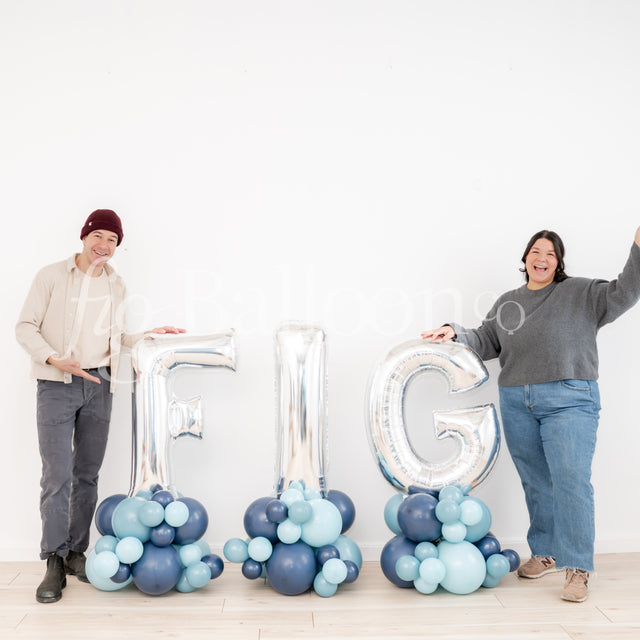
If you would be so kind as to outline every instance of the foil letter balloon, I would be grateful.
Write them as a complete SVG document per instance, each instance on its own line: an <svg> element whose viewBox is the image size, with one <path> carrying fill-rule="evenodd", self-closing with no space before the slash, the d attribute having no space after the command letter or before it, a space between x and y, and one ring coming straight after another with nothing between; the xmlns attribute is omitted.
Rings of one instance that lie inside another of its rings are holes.
<svg viewBox="0 0 640 640"><path fill-rule="evenodd" d="M135 372L133 406L132 474L129 495L160 485L164 489L174 491L171 474L170 449L173 440L188 435L202 439L202 422L200 398L196 397L185 401L175 398L170 389L171 378L176 371L186 367L223 367L235 371L235 347L233 330L221 333L201 335L189 334L150 335L136 344L133 350L132 359Z"/></svg>
<svg viewBox="0 0 640 640"><path fill-rule="evenodd" d="M324 496L326 490L325 467L327 444L326 428L327 414L327 390L325 332L320 328L304 324L291 322L280 326L275 336L276 382L277 412L276 416L276 439L277 443L275 488L278 496L294 481L304 480L306 487L318 489Z"/></svg>
<svg viewBox="0 0 640 640"><path fill-rule="evenodd" d="M408 383L419 373L429 370L435 370L448 377L450 393L461 393L479 386L488 379L488 373L481 360L470 348L455 342L439 343L411 340L397 346L376 366L370 379L367 395L368 404L366 416L369 438L373 453L384 477L398 490L408 493L410 486L435 490L451 484L476 486L487 476L496 461L500 442L500 430L494 405L490 404L463 409L434 411L436 437L440 439L449 437L456 438L460 445L458 452L444 462L432 463L418 455L409 442L404 417L404 404Z"/></svg>

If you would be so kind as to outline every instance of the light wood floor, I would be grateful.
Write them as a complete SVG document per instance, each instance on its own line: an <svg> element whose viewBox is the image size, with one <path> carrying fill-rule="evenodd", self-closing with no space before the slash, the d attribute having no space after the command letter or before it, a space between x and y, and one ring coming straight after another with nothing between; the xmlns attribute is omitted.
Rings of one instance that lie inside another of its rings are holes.
<svg viewBox="0 0 640 640"><path fill-rule="evenodd" d="M122 591L106 593L70 577L61 602L50 604L37 604L33 594L43 575L44 562L0 562L0 639L5 640L33 638L44 639L185 638L194 639L205 638L266 640L281 639L354 639L444 638L454 640L509 638L515 640L534 638L542 640L640 639L640 553L598 555L589 599L581 604L562 602L559 597L564 574L553 574L538 580L523 580L510 573L495 589L482 589L463 597L440 591L426 597L413 589L399 589L387 581L376 562L365 563L359 579L353 584L341 586L335 596L324 599L312 592L293 597L278 594L261 580L249 581L241 575L239 565L227 564L223 575L206 587L190 594L174 592L158 597L146 596L131 585Z"/></svg>

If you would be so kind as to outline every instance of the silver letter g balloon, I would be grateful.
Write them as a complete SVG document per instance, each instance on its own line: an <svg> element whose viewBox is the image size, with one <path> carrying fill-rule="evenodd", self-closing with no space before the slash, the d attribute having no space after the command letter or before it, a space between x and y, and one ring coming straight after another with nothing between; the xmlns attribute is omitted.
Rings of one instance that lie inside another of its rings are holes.
<svg viewBox="0 0 640 640"><path fill-rule="evenodd" d="M404 403L408 383L419 373L431 369L438 371L448 378L450 393L461 393L480 386L488 379L488 373L482 362L471 349L458 343L435 343L413 340L397 346L377 365L370 380L368 392L367 423L370 442L374 455L385 478L398 490L408 492L410 487L437 490L451 484L476 486L487 476L496 461L500 440L499 426L494 406L490 404L469 408L434 412L436 436L440 439L454 436L461 446L456 455L441 463L433 463L420 457L414 450L408 439L404 417Z"/></svg>

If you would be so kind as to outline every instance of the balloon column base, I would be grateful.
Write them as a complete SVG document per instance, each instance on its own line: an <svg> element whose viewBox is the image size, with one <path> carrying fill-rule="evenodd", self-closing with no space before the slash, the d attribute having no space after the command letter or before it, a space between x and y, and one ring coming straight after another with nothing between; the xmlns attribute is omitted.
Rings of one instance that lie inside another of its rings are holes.
<svg viewBox="0 0 640 640"><path fill-rule="evenodd" d="M455 486L446 486L439 493L433 491L415 492L406 497L399 493L388 501L384 515L387 526L397 535L386 543L381 554L380 562L384 575L394 584L403 588L414 588L424 594L433 593L439 586L451 593L462 595L471 593L481 587L496 587L504 576L518 568L520 561L518 554L510 549L501 550L500 542L490 533L491 515L487 506L479 499L465 495L465 490Z"/></svg>
<svg viewBox="0 0 640 640"><path fill-rule="evenodd" d="M334 596L340 585L354 582L358 577L362 564L362 555L356 543L344 534L355 520L355 506L346 494L331 489L325 499L319 490L306 488L303 481L291 482L280 498L268 497L258 498L249 505L244 516L244 528L250 539L231 538L224 546L224 555L229 562L242 563L242 574L249 579L265 578L272 588L283 595L298 595L312 588L320 597Z"/></svg>
<svg viewBox="0 0 640 640"><path fill-rule="evenodd" d="M95 523L102 536L87 557L86 568L87 577L96 588L106 591L119 590L132 583L141 591L149 595L161 595L173 589L187 593L203 587L223 572L224 564L220 557L212 553L207 542L202 539L208 525L208 515L202 504L193 498L183 497L175 499L169 491L156 487L156 491L141 491L132 498L119 493L103 500L96 510Z"/></svg>

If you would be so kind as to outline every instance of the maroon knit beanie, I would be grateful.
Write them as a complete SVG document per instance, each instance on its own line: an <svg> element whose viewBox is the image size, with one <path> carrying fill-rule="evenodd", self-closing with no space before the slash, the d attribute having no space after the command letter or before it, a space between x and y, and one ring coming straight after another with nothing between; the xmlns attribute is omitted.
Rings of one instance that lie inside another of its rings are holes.
<svg viewBox="0 0 640 640"><path fill-rule="evenodd" d="M117 214L113 211L108 209L99 209L92 212L88 217L81 231L80 238L81 240L91 232L100 229L113 232L118 236L117 246L119 246L123 238L123 233L121 220Z"/></svg>

